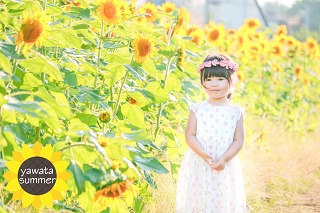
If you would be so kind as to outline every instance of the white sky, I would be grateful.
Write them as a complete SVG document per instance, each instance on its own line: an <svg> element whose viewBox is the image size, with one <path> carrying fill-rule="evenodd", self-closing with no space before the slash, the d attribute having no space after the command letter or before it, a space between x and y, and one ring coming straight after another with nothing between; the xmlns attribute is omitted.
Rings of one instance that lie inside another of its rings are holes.
<svg viewBox="0 0 320 213"><path fill-rule="evenodd" d="M257 0L259 4L263 5L267 2L279 2L277 3L282 4L290 7L291 6L297 1L295 0Z"/></svg>

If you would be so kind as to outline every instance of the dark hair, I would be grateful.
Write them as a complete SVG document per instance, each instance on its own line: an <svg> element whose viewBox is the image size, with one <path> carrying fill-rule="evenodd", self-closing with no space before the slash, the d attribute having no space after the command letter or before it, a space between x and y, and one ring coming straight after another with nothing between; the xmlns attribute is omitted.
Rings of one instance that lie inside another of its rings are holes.
<svg viewBox="0 0 320 213"><path fill-rule="evenodd" d="M234 87L237 81L237 75L235 74L236 72L232 69L226 69L226 68L219 65L215 66L207 67L205 67L201 70L200 77L200 81L202 86L205 87L203 83L205 79L212 77L222 77L227 79L231 87ZM225 55L221 54L211 54L206 57L203 62L211 61L215 59L219 61L219 62L222 60L233 61L231 58ZM229 99L231 99L232 94L231 93L226 97Z"/></svg>

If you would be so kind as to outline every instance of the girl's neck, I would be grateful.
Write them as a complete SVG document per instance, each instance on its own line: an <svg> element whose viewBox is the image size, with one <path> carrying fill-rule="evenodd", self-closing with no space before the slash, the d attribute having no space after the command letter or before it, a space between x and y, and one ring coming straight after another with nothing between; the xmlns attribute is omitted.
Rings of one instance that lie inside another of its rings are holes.
<svg viewBox="0 0 320 213"><path fill-rule="evenodd" d="M226 98L220 99L216 99L208 98L207 102L212 105L217 106L221 106L230 105L230 103Z"/></svg>

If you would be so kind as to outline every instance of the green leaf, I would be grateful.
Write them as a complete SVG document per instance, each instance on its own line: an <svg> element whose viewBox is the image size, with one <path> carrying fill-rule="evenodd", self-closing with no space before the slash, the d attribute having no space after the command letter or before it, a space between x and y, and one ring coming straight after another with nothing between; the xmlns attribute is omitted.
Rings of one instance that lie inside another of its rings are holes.
<svg viewBox="0 0 320 213"><path fill-rule="evenodd" d="M149 171L143 170L142 168L142 174L146 181L152 188L157 189L157 184L156 182L152 177Z"/></svg>
<svg viewBox="0 0 320 213"><path fill-rule="evenodd" d="M121 106L121 110L122 114L128 118L130 123L138 127L143 128L145 125L144 117L144 113L142 109L139 107L135 105L132 105L127 103Z"/></svg>
<svg viewBox="0 0 320 213"><path fill-rule="evenodd" d="M143 63L141 68L146 72L152 76L153 77L157 79L160 77L157 74L157 70L155 66L153 61L149 58L148 57L144 63Z"/></svg>
<svg viewBox="0 0 320 213"><path fill-rule="evenodd" d="M12 72L10 64L10 60L4 55L0 52L0 68L1 68L8 73L10 73L11 75Z"/></svg>
<svg viewBox="0 0 320 213"><path fill-rule="evenodd" d="M103 171L102 173L99 169L93 168L88 170L87 170L84 175L86 179L87 180L94 184L100 183L101 182L105 180L103 173Z"/></svg>
<svg viewBox="0 0 320 213"><path fill-rule="evenodd" d="M64 83L68 84L70 86L76 86L78 85L77 78L76 74L72 72L67 71L66 73L65 71L65 74Z"/></svg>
<svg viewBox="0 0 320 213"><path fill-rule="evenodd" d="M44 120L48 118L48 115L46 111L40 106L38 102L24 102L26 103L21 102L11 103L13 102L5 104L1 107L3 107L7 110L13 110L19 112L23 114L28 114L34 117L36 117L42 120Z"/></svg>
<svg viewBox="0 0 320 213"><path fill-rule="evenodd" d="M130 73L141 81L144 81L145 78L138 73L133 67L127 64L124 64L124 65Z"/></svg>
<svg viewBox="0 0 320 213"><path fill-rule="evenodd" d="M151 134L143 130L137 130L139 131L135 131L128 133L122 134L122 137L127 140L138 141L139 141L145 144L146 143L151 143L154 138L153 137Z"/></svg>
<svg viewBox="0 0 320 213"><path fill-rule="evenodd" d="M54 63L50 61L50 59L43 56L35 56L37 57L25 59L20 61L19 64L20 65L25 68L29 70L31 72L37 74L45 73L49 75L52 79L56 80L61 81L63 80L62 76L58 68Z"/></svg>
<svg viewBox="0 0 320 213"><path fill-rule="evenodd" d="M15 50L16 48L16 46L14 45L1 42L0 43L0 50L3 54L3 55L12 59L24 59L24 56L22 55L18 55Z"/></svg>
<svg viewBox="0 0 320 213"><path fill-rule="evenodd" d="M73 175L76 186L77 187L78 195L84 192L85 192L85 177L80 167L73 161L69 164L68 169Z"/></svg>
<svg viewBox="0 0 320 213"><path fill-rule="evenodd" d="M78 7L71 7L70 11L66 12L68 13L63 12L62 14L67 16L73 19L82 19L80 18L87 19L91 19L90 16L90 9L85 9Z"/></svg>
<svg viewBox="0 0 320 213"><path fill-rule="evenodd" d="M126 73L125 67L121 64L113 63L109 63L106 67L107 71L108 70L105 75L106 79L106 81L109 87L114 85L116 82L124 77Z"/></svg>
<svg viewBox="0 0 320 213"><path fill-rule="evenodd" d="M77 113L75 117L76 118L80 119L81 121L89 126L93 126L96 125L97 121L97 116L93 115L94 114L81 113Z"/></svg>
<svg viewBox="0 0 320 213"><path fill-rule="evenodd" d="M150 171L150 170L155 172L159 174L164 174L170 172L155 158L143 158L140 156L136 155L134 159L134 161L140 168L145 170Z"/></svg>

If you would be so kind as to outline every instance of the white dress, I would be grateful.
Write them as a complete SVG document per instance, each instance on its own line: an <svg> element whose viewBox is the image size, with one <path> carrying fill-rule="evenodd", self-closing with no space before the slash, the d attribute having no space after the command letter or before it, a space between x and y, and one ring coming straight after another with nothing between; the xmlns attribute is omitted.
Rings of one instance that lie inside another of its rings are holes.
<svg viewBox="0 0 320 213"><path fill-rule="evenodd" d="M176 213L241 213L246 212L246 203L242 171L238 155L228 162L224 170L218 173L209 166L202 158L189 148L186 153L179 172L179 176L177 184L177 192ZM219 157L229 148L233 141L236 125L240 117L243 110L238 106L233 104L226 106L214 106L205 101L193 104L191 108L195 114L197 121L197 126L196 137L206 152L212 156L213 160Z"/></svg>

